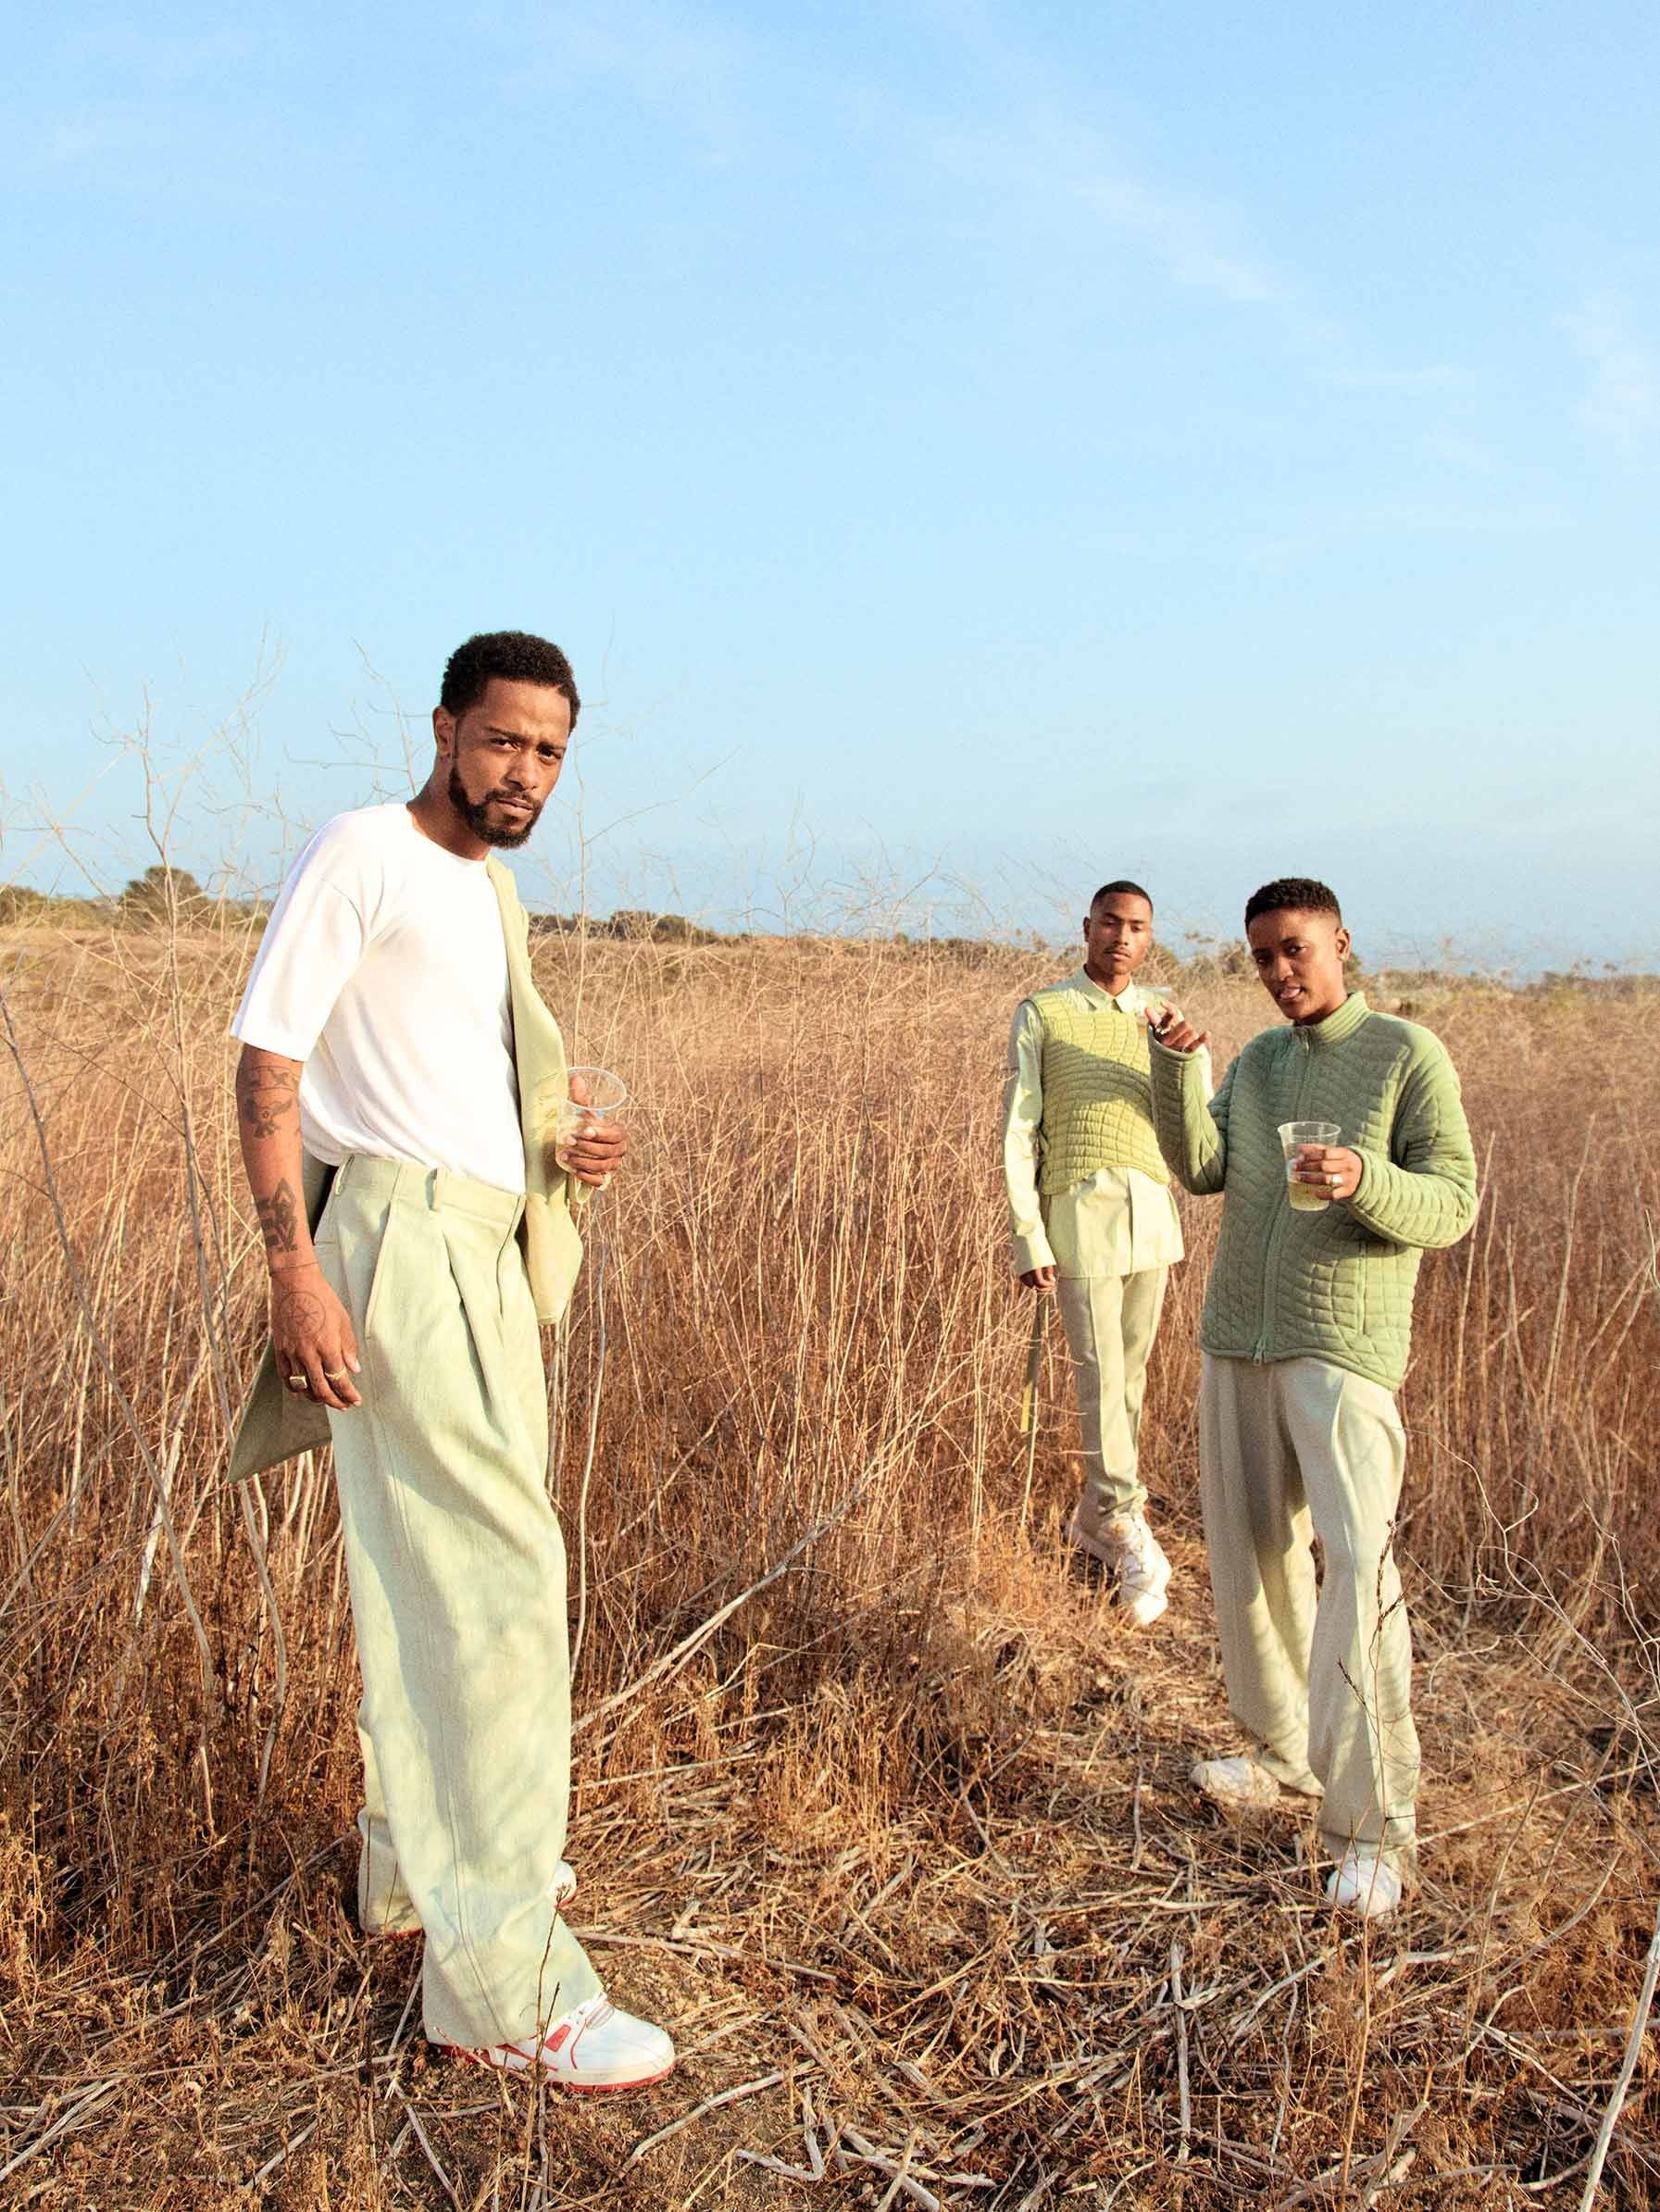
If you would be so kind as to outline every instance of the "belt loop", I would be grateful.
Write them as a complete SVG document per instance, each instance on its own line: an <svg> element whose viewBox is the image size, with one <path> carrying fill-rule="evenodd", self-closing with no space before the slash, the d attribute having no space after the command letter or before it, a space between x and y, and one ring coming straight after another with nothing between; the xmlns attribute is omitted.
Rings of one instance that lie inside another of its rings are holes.
<svg viewBox="0 0 1660 2212"><path fill-rule="evenodd" d="M430 1185L430 1206L434 1210L441 1209L444 1203L447 1186L450 1180L450 1171L439 1168L432 1169Z"/></svg>

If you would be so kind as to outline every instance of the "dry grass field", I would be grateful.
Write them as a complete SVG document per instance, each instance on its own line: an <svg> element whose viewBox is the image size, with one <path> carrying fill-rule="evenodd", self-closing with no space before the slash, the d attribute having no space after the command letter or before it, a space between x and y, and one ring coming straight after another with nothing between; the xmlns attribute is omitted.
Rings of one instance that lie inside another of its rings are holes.
<svg viewBox="0 0 1660 2212"><path fill-rule="evenodd" d="M684 2063L643 2097L569 2104L434 2060L420 2042L415 1951L360 1943L351 1923L356 1672L328 1463L298 1462L243 1500L222 1481L229 1424L259 1339L261 1271L235 1148L224 1027L250 947L226 931L0 931L0 2201L16 2207L508 2210L573 2206L1352 2207L1575 2206L1584 2194L1642 1986L1660 1869L1659 1156L1649 1143L1660 1000L1522 996L1472 986L1419 1006L1462 1068L1487 1193L1475 1235L1426 1265L1404 1408L1413 1446L1401 1551L1417 1630L1424 1883L1396 1922L1369 1931L1327 1918L1295 1815L1229 1829L1193 1805L1185 1769L1228 1732L1196 1515L1194 1331L1214 1214L1189 1205L1192 1253L1167 1309L1147 1416L1147 1468L1179 1575L1165 1624L1139 1636L1066 1571L1059 1535L1077 1462L1057 1330L1034 1463L1016 1429L1029 1314L1006 1278L993 1131L1007 1013L1048 963L963 961L854 943L664 947L543 943L543 984L581 1051L624 1071L638 1100L636 1166L603 1203L584 1290L552 1373L579 1657L574 1918L621 2000L671 2026ZM1599 2204L1660 2205L1660 2057L1651 2031L1605 2152ZM1273 1018L1254 985L1221 983L1192 1001L1229 1047Z"/></svg>

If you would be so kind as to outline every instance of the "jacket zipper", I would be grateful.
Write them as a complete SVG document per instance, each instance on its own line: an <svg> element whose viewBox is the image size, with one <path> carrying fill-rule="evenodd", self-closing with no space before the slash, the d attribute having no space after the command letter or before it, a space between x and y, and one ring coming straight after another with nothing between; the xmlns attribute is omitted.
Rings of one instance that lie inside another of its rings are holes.
<svg viewBox="0 0 1660 2212"><path fill-rule="evenodd" d="M1258 1337L1252 1356L1254 1363L1264 1363L1270 1358L1269 1343L1275 1306L1271 1292L1276 1291L1279 1243L1289 1225L1290 1205L1280 1198L1264 1256L1261 1288L1262 1307ZM1312 1066L1312 1045L1300 1030L1292 1030L1293 1050L1301 1050L1303 1065L1297 1082L1294 1110L1284 1118L1290 1121L1304 1118L1303 1108Z"/></svg>

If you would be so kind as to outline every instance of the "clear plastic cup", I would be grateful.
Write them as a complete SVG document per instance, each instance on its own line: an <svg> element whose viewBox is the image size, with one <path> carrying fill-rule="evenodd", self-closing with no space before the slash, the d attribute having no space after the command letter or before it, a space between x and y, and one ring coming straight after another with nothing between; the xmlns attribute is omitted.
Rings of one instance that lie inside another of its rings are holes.
<svg viewBox="0 0 1660 2212"><path fill-rule="evenodd" d="M1316 1187L1293 1180L1293 1172L1301 1149L1308 1145L1329 1147L1337 1144L1341 1136L1340 1125L1315 1121L1292 1121L1278 1126L1285 1164L1289 1203L1294 1210L1314 1211L1324 1210L1331 1202L1329 1196L1321 1195Z"/></svg>
<svg viewBox="0 0 1660 2212"><path fill-rule="evenodd" d="M578 1065L568 1069L566 1094L554 1103L554 1156L559 1167L568 1168L570 1163L566 1152L569 1142L589 1116L603 1121L617 1115L628 1102L629 1094L620 1078L607 1069ZM576 1094L579 1084L587 1095L580 1097Z"/></svg>

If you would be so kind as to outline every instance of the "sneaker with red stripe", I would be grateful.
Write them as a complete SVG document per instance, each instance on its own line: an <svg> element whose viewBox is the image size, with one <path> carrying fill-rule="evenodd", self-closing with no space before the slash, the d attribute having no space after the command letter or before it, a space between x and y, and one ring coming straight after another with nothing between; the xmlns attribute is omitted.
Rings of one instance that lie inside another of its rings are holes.
<svg viewBox="0 0 1660 2212"><path fill-rule="evenodd" d="M453 2056L499 2070L537 2073L549 2086L579 2092L619 2091L644 2086L665 2078L675 2063L675 2047L666 2031L617 2009L602 1992L555 2023L541 2036L479 2049L445 2045Z"/></svg>

